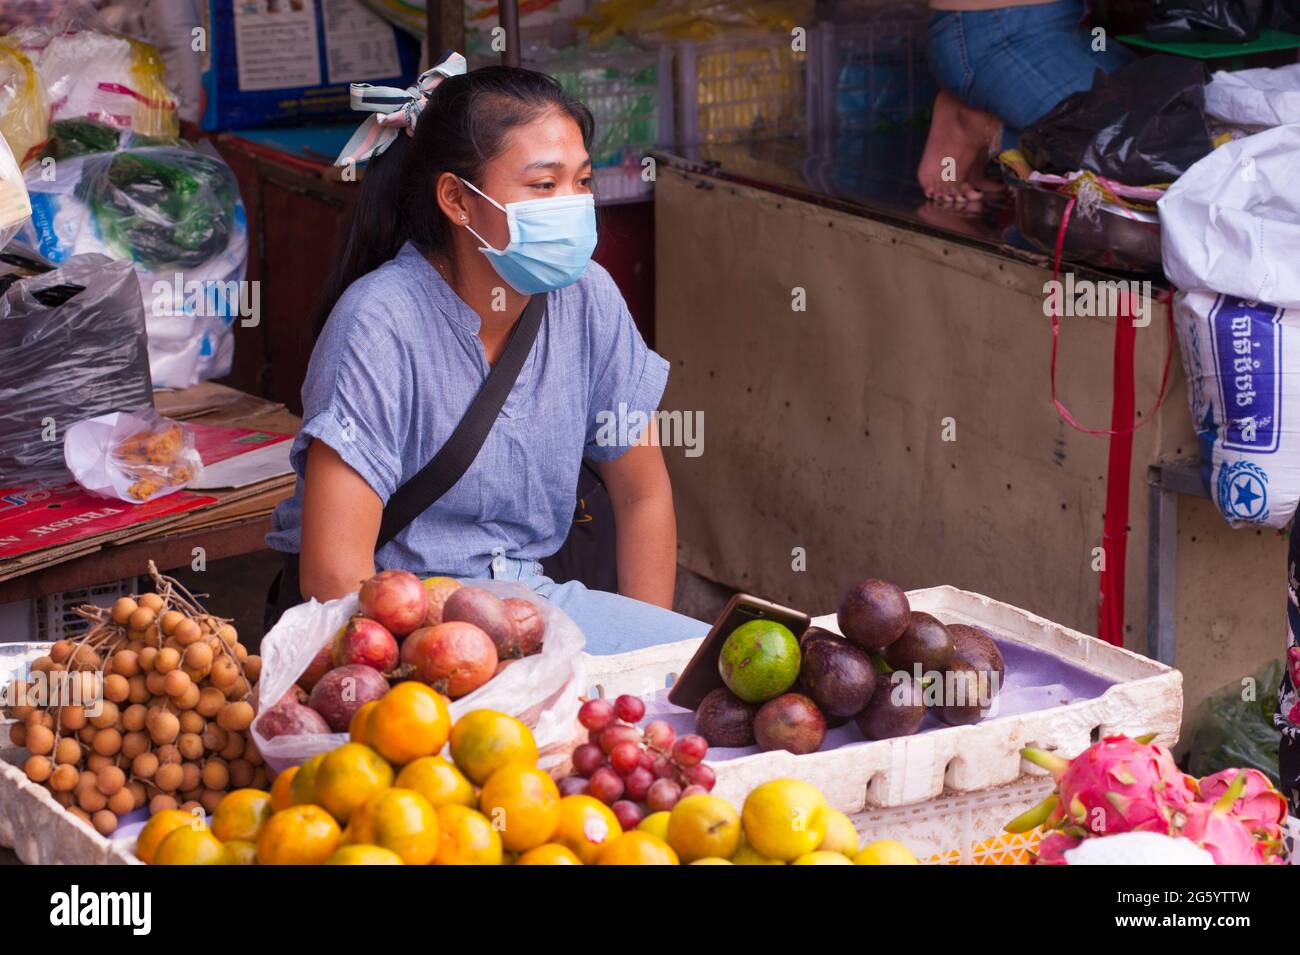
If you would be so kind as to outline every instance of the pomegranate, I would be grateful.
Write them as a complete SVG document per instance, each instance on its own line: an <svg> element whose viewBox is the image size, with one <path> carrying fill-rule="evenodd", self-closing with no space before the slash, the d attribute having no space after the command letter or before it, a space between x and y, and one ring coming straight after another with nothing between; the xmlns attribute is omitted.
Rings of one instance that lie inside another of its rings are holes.
<svg viewBox="0 0 1300 955"><path fill-rule="evenodd" d="M382 673L390 672L397 664L399 652L398 644L392 633L375 620L358 615L351 618L336 634L332 647L332 659L335 666L358 664L368 666Z"/></svg>
<svg viewBox="0 0 1300 955"><path fill-rule="evenodd" d="M526 598L506 598L504 603L513 620L521 655L526 656L540 652L543 646L545 623L539 608Z"/></svg>
<svg viewBox="0 0 1300 955"><path fill-rule="evenodd" d="M488 634L475 625L461 621L449 621L434 627L420 629L409 636L400 649L402 662L414 666L417 678L454 700L466 695L484 684L495 674L498 664L497 649Z"/></svg>
<svg viewBox="0 0 1300 955"><path fill-rule="evenodd" d="M447 600L443 610L443 622L460 621L472 624L487 634L495 646L499 660L522 656L519 640L511 613L502 599L483 588L468 586L455 590Z"/></svg>
<svg viewBox="0 0 1300 955"><path fill-rule="evenodd" d="M376 670L368 666L357 664L351 664L330 670L315 686L309 699L309 706L322 716L333 732L343 732L347 730L353 714L365 703L382 697L389 689L388 681Z"/></svg>
<svg viewBox="0 0 1300 955"><path fill-rule="evenodd" d="M424 579L422 584L426 591L428 603L424 626L435 626L443 622L443 608L448 598L457 590L461 589L463 585L452 577L438 576Z"/></svg>
<svg viewBox="0 0 1300 955"><path fill-rule="evenodd" d="M332 651L332 643L326 643L315 656L298 680L298 684L309 693L321 678L333 668Z"/></svg>
<svg viewBox="0 0 1300 955"><path fill-rule="evenodd" d="M395 569L380 572L362 583L358 596L362 615L376 621L396 637L405 636L424 624L428 605L427 593L417 576L407 571Z"/></svg>
<svg viewBox="0 0 1300 955"><path fill-rule="evenodd" d="M318 734L330 732L330 727L322 716L314 710L302 704L299 699L301 692L295 685L275 704L258 717L257 730L265 738L269 740L281 735Z"/></svg>

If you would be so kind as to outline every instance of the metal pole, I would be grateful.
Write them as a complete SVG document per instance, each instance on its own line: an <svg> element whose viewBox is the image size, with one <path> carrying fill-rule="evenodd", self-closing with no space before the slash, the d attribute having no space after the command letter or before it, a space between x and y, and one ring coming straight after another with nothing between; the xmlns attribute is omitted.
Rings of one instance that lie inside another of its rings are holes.
<svg viewBox="0 0 1300 955"><path fill-rule="evenodd" d="M459 0L426 0L426 16L427 46L430 62L437 62L442 52L448 50L464 53L464 4Z"/></svg>
<svg viewBox="0 0 1300 955"><path fill-rule="evenodd" d="M505 33L505 48L502 53L502 64L506 66L519 67L520 61L519 21L517 0L498 0L499 14L499 22Z"/></svg>

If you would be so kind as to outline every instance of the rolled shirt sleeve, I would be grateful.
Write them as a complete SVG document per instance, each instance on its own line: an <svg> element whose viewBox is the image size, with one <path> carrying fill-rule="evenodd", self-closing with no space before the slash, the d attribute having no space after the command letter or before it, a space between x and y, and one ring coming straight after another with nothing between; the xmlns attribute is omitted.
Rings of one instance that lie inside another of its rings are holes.
<svg viewBox="0 0 1300 955"><path fill-rule="evenodd" d="M330 446L386 502L402 481L402 448L410 429L410 406L402 394L404 350L385 323L366 321L365 315L336 309L322 334L322 342L314 351L303 392L304 419L290 458L298 473L305 473L305 452L312 438Z"/></svg>

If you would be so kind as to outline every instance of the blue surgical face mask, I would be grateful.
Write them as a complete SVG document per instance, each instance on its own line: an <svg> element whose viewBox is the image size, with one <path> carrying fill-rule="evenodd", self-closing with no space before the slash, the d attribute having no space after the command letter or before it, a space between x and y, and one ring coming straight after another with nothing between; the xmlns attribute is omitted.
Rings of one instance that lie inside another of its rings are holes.
<svg viewBox="0 0 1300 955"><path fill-rule="evenodd" d="M505 213L509 230L509 241L504 249L495 249L477 232L467 225L470 232L483 244L480 250L487 257L503 280L519 293L528 295L545 292L571 285L581 277L592 255L597 239L593 197L589 193L513 202L502 205L462 178L463 183Z"/></svg>

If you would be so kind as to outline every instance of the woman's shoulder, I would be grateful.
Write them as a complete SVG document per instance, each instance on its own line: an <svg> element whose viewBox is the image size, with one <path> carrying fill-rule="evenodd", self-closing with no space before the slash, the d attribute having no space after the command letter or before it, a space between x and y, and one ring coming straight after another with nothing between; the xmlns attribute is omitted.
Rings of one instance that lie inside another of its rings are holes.
<svg viewBox="0 0 1300 955"><path fill-rule="evenodd" d="M430 267L412 250L403 249L393 258L354 281L342 294L332 310L325 326L325 334L335 337L349 337L363 330L368 337L389 332L401 337L428 323L421 321L421 316L427 315L428 279L420 272L420 266Z"/></svg>
<svg viewBox="0 0 1300 955"><path fill-rule="evenodd" d="M584 317L587 327L599 330L615 328L627 315L626 303L617 285L606 269L593 260L588 265L581 278L572 285L559 290L556 294L561 296L561 308L576 311Z"/></svg>

